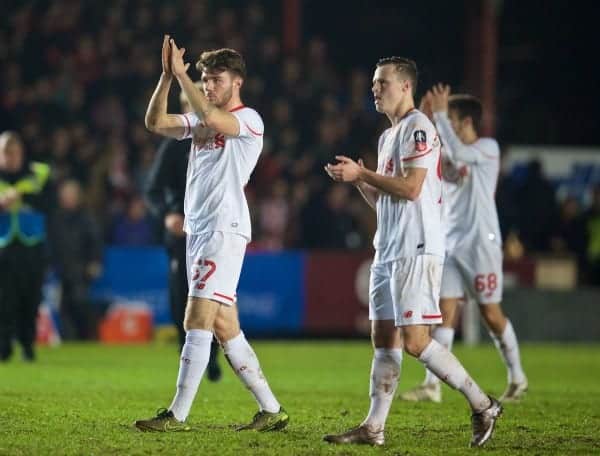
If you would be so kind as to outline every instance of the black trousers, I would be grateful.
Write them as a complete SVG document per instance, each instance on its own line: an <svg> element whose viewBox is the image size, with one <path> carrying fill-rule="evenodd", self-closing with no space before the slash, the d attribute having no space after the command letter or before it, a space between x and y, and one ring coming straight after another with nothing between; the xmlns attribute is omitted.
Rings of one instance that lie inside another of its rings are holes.
<svg viewBox="0 0 600 456"><path fill-rule="evenodd" d="M61 278L61 287L62 291L60 312L63 332L63 335L66 340L84 340L93 338L95 335L95 331L93 331L91 303L88 294L89 287L87 279L82 272L77 278L73 276Z"/></svg>
<svg viewBox="0 0 600 456"><path fill-rule="evenodd" d="M38 310L42 297L42 288L46 266L46 261L44 245L40 244L30 247L25 246L18 241L14 241L6 247L0 249L0 359L7 359L12 354L12 342L15 337L23 347L26 356L32 355L36 334L36 323Z"/></svg>
<svg viewBox="0 0 600 456"><path fill-rule="evenodd" d="M180 347L183 347L185 340L185 331L183 326L188 292L186 261L186 249L185 238L180 239L170 239L167 245L167 251L169 259L169 274L168 279L171 316L178 332L178 340Z"/></svg>

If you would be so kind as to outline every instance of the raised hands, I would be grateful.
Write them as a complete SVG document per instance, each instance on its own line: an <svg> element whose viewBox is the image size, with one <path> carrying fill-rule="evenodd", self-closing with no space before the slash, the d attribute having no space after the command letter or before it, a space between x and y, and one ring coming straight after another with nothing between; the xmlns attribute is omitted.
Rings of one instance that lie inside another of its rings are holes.
<svg viewBox="0 0 600 456"><path fill-rule="evenodd" d="M162 51L162 73L168 75L172 75L171 68L171 62L170 64L171 56L171 50L169 41L170 37L169 35L165 35L163 40Z"/></svg>
<svg viewBox="0 0 600 456"><path fill-rule="evenodd" d="M189 63L184 63L183 56L185 52L185 48L179 49L176 44L174 40L169 38L170 50L170 67L171 71L175 76L179 76L186 73L190 65Z"/></svg>
<svg viewBox="0 0 600 456"><path fill-rule="evenodd" d="M427 91L426 93L421 99L419 110L424 114L430 119L434 118L433 117L432 100L432 95L431 91Z"/></svg>
<svg viewBox="0 0 600 456"><path fill-rule="evenodd" d="M430 100L431 98L431 107L433 112L448 112L448 98L450 94L450 86L441 83L437 83L439 84L434 85L430 91L428 91L428 94L431 93Z"/></svg>

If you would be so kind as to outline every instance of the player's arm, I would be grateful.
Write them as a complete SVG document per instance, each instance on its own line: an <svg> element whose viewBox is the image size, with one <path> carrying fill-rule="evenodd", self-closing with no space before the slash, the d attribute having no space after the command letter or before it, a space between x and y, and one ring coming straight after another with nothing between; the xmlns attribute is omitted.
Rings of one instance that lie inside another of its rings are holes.
<svg viewBox="0 0 600 456"><path fill-rule="evenodd" d="M454 164L461 162L465 164L476 164L480 162L482 158L482 154L478 149L471 145L465 144L461 141L455 133L452 127L446 111L436 111L433 115L434 122L442 141L445 146L442 150L443 155Z"/></svg>
<svg viewBox="0 0 600 456"><path fill-rule="evenodd" d="M405 174L401 176L384 176L361 166L349 158L344 156L335 156L339 163L335 165L328 164L326 168L329 175L335 180L341 182L348 182L357 185L368 185L374 189L377 193L386 193L396 198L414 201L420 196L422 186L426 176L427 168L416 167L406 168Z"/></svg>
<svg viewBox="0 0 600 456"><path fill-rule="evenodd" d="M358 190L369 206L375 210L377 201L379 196L379 192L376 188L369 184L365 182L359 182L355 184L355 185ZM364 163L362 159L358 159L358 165L362 168L364 168Z"/></svg>
<svg viewBox="0 0 600 456"><path fill-rule="evenodd" d="M172 74L170 71L168 63L169 55L169 36L165 35L163 42L162 55L162 63L163 71L156 88L150 100L145 117L145 125L148 130L161 135L179 139L183 137L186 130L186 126L184 121L180 116L167 113L168 96L172 81Z"/></svg>
<svg viewBox="0 0 600 456"><path fill-rule="evenodd" d="M415 167L413 168L407 168L404 176L384 176L370 170L364 169L361 173L359 180L372 186L377 190L385 193L397 198L413 201L417 199L420 195L423 183L428 169L424 168Z"/></svg>
<svg viewBox="0 0 600 456"><path fill-rule="evenodd" d="M205 126L219 133L229 136L237 136L241 133L238 118L226 110L220 109L209 101L201 90L198 89L186 72L190 63L184 63L183 56L186 48L179 49L171 38L171 67L174 75L175 75L182 90L188 99L191 106L194 111L202 120Z"/></svg>
<svg viewBox="0 0 600 456"><path fill-rule="evenodd" d="M433 113L433 120L443 143L445 146L442 152L446 158L456 165L458 161L467 164L476 164L480 162L483 157L480 151L476 147L462 142L455 132L448 116L448 98L450 94L450 86L437 83L424 97L430 108Z"/></svg>

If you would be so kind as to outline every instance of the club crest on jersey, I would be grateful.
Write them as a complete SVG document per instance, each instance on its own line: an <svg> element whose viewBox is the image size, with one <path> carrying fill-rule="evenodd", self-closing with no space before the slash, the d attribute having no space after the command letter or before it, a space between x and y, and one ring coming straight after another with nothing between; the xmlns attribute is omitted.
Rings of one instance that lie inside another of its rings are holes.
<svg viewBox="0 0 600 456"><path fill-rule="evenodd" d="M421 152L426 150L427 146L426 133L422 130L418 130L414 132L414 138L416 151Z"/></svg>

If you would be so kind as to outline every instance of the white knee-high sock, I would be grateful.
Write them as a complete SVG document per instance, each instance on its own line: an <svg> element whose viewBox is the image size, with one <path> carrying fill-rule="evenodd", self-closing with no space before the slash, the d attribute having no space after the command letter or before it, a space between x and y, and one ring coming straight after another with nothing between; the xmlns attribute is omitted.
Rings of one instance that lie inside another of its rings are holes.
<svg viewBox="0 0 600 456"><path fill-rule="evenodd" d="M443 381L454 389L458 389L467 399L473 410L478 412L487 408L490 404L490 400L469 375L456 357L438 342L432 339L428 346L424 349L419 358L422 363Z"/></svg>
<svg viewBox="0 0 600 456"><path fill-rule="evenodd" d="M439 342L443 346L449 351L452 351L452 348L455 332L454 328L450 328L438 326L433 330L432 334L432 338ZM435 374L428 369L426 369L425 379L423 383L424 385L433 384L437 384L441 381Z"/></svg>
<svg viewBox="0 0 600 456"><path fill-rule="evenodd" d="M509 383L521 383L525 381L525 374L522 368L518 341L511 322L507 318L507 324L500 338L490 331L490 335L500 353L507 368Z"/></svg>
<svg viewBox="0 0 600 456"><path fill-rule="evenodd" d="M397 349L375 348L372 364L370 383L370 407L369 412L363 424L367 425L372 429L378 431L384 429L387 418L394 396L401 372L402 354L402 349Z"/></svg>
<svg viewBox="0 0 600 456"><path fill-rule="evenodd" d="M211 331L197 329L193 329L186 332L186 340L181 353L179 372L177 382L177 390L170 408L177 420L183 421L187 418L204 372L207 366L210 354L210 348L213 335Z"/></svg>
<svg viewBox="0 0 600 456"><path fill-rule="evenodd" d="M254 351L247 341L243 333L241 331L239 335L228 341L223 344L224 352L236 374L240 379L252 393L259 405L260 409L269 412L274 413L280 411L280 405L271 390L266 379L263 374L258 360Z"/></svg>

